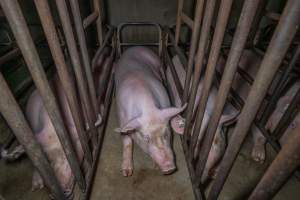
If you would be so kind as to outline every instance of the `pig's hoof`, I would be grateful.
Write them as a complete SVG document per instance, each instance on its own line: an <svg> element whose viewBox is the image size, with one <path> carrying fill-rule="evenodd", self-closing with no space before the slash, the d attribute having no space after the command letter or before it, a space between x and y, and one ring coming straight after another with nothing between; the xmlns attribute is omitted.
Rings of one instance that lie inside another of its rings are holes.
<svg viewBox="0 0 300 200"><path fill-rule="evenodd" d="M41 177L37 171L34 171L32 179L32 184L31 191L36 191L34 190L42 189L44 187L44 183Z"/></svg>
<svg viewBox="0 0 300 200"><path fill-rule="evenodd" d="M128 168L126 169L122 169L122 173L124 177L128 177L133 175L133 169Z"/></svg>
<svg viewBox="0 0 300 200"><path fill-rule="evenodd" d="M262 164L263 162L264 164L265 158L265 149L264 145L255 145L252 150L252 154L251 155L253 160L257 162Z"/></svg>

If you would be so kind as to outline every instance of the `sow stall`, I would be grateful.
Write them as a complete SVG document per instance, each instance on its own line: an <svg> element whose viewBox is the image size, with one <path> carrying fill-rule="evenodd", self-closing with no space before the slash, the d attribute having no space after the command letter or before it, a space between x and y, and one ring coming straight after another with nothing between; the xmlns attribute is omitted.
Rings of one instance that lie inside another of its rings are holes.
<svg viewBox="0 0 300 200"><path fill-rule="evenodd" d="M237 197L233 194L227 198L258 199L272 199L290 179L298 178L300 131L299 125L296 123L283 146L278 142L296 118L299 110L299 88L292 99L272 133L265 127L280 99L293 84L299 80L299 44L300 0L287 0L280 8L280 14L266 9L273 0L248 0L236 2L232 0L198 0L190 3L192 7L187 14L184 10L185 1L178 0L176 18L174 15L174 26L160 24L152 21L143 22L137 17L143 15L142 10L133 22L124 21L115 26L106 22L106 3L95 0L89 2L91 13L84 18L82 12L83 3L76 0L57 0L52 2L45 0L37 0L33 1L43 32L44 38L38 40L32 39L33 31L29 29L23 9L17 0L0 0L1 10L1 18L5 18L15 39L15 45L0 57L0 68L22 54L30 76L18 82L17 89L11 89L7 82L7 77L0 73L0 107L1 115L13 133L1 147L8 150L15 138L24 148L33 165L40 173L51 196L55 199L93 199L96 182L95 177L101 166L101 150L105 142L114 142L105 139L109 122L110 109L114 98L114 64L125 49L131 46L146 46L154 50L162 60L161 70L164 84L170 95L172 103L177 104L173 93L177 93L181 104L187 103L187 108L182 115L185 119L184 134L180 138L188 173L185 178L190 180L195 199L226 199L221 194L225 184L236 171L232 169L248 140L251 127L255 125L260 131L274 155L266 164L266 169L256 182L252 184L242 197ZM32 131L24 115L21 97L30 92L34 86L38 89L75 177L75 186L71 196L66 197L60 186L49 161L43 150L36 140ZM209 184L201 181L218 126L227 104L232 105L239 112L235 117L223 123L222 129L227 129L226 148L218 164L218 170ZM57 73L65 92L84 153L84 166L79 162L62 117L60 107L49 83L52 71ZM203 141L197 142L209 100L209 96L213 86L217 87L216 98L208 124L204 132ZM254 76L241 66L241 61L246 51L254 52L261 60ZM125 31L130 28L141 37L149 30L157 41L151 42L127 41ZM46 66L41 60L41 53L36 49L41 40L45 42L53 61L52 67ZM243 83L249 84L249 90L246 96L241 95L233 84L238 75ZM237 15L233 15L234 3L240 4L241 9ZM178 65L182 66L186 75L182 84L182 75L177 69ZM273 21L264 29L260 26L267 19ZM223 70L218 69L219 61L223 59ZM203 84L200 97L198 93L199 84ZM95 67L101 57L101 69ZM291 192L291 197L297 198L297 192ZM169 73L174 82L172 84L167 77ZM236 24L228 24L234 17ZM132 199L146 198L133 196ZM175 199L170 193L169 199ZM292 183L299 187L299 182ZM74 76L75 84L71 84Z"/></svg>

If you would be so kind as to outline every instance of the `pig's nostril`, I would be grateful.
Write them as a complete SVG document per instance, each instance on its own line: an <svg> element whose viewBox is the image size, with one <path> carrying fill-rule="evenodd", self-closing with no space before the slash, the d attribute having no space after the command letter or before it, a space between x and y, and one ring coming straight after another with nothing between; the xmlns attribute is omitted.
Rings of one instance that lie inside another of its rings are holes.
<svg viewBox="0 0 300 200"><path fill-rule="evenodd" d="M169 175L173 173L174 171L175 173L176 167L173 167L173 168L165 170L162 170L162 173L165 175Z"/></svg>

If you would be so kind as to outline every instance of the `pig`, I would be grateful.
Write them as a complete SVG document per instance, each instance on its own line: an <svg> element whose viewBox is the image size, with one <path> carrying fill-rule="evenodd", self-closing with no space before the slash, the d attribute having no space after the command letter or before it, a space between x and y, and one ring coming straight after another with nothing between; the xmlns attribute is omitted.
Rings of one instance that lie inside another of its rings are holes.
<svg viewBox="0 0 300 200"><path fill-rule="evenodd" d="M229 104L226 104L224 111L218 124L216 133L213 142L212 146L209 153L207 162L201 178L202 184L210 178L213 178L217 170L217 165L225 151L226 143L226 137L225 133L222 128L223 128L224 123L228 121L236 118L239 113L234 107ZM212 86L209 95L203 119L200 130L198 139L197 140L197 144L203 140L203 136L206 130L213 111L216 98L217 94L217 88L214 86ZM172 96L174 97L175 105L178 106L182 104L178 93L176 89L174 80L171 74L169 66L166 71L166 76L170 86ZM177 55L172 60L174 64L175 69L179 77L182 87L184 86L184 82L186 73ZM196 107L199 103L201 93L203 86L204 79L201 76L197 91L197 93L193 110L195 111ZM199 151L197 147L194 152L194 158L198 157Z"/></svg>
<svg viewBox="0 0 300 200"><path fill-rule="evenodd" d="M160 72L161 63L159 57L151 50L145 47L133 47L126 50L121 56L115 66L115 74L116 96L117 111L120 127L114 130L121 134L123 145L123 157L121 169L123 176L127 177L133 175L133 141L147 154L148 154L159 167L163 174L169 174L175 171L176 167L170 141L171 134L170 127L177 133L182 135L184 122L178 115L184 110L186 105L178 107L171 107L169 97L165 88L162 82L162 76Z"/></svg>
<svg viewBox="0 0 300 200"><path fill-rule="evenodd" d="M275 109L268 120L266 124L266 129L270 131L272 133L275 129L289 105L299 89L300 89L300 81L296 81L288 90L278 101ZM282 146L283 145L289 136L292 131L300 122L300 114L297 114L296 116L289 125L281 138L280 138L279 142Z"/></svg>
<svg viewBox="0 0 300 200"><path fill-rule="evenodd" d="M67 159L52 123L46 110L43 104L42 98L36 89L30 96L27 103L26 108L26 115L29 123L36 137L37 141L45 152L54 170L57 179L66 196L70 196L72 192L74 184L74 177ZM82 163L83 157L83 150L74 123L66 97L61 85L59 78L56 75L50 83L57 97L59 105L62 111L61 113L66 127L70 135L71 141L75 149L79 162ZM32 190L43 188L44 184L42 179L37 170L33 172L32 185Z"/></svg>

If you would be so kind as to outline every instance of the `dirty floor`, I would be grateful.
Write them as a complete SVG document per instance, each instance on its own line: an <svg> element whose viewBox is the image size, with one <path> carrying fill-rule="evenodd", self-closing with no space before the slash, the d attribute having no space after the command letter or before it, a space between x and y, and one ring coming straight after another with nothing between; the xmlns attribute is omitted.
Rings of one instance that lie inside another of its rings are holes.
<svg viewBox="0 0 300 200"><path fill-rule="evenodd" d="M120 170L122 154L122 145L120 135L112 131L118 126L115 108L115 104L113 103L105 136L104 143L99 162L91 197L92 200L149 200L193 200L194 198L185 160L181 146L180 138L175 135L174 142L174 146L178 171L171 175L165 176L161 174L159 170L154 167L154 164L148 156L136 145L134 147L134 173L132 177L123 177Z"/></svg>

